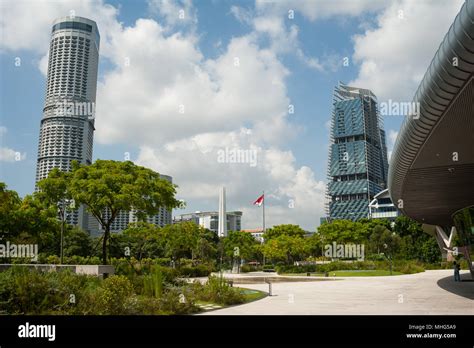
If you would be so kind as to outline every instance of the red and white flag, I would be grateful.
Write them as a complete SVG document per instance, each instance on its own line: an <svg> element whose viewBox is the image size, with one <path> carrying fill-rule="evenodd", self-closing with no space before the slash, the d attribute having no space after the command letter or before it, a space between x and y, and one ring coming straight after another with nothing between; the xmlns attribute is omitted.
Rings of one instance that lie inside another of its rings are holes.
<svg viewBox="0 0 474 348"><path fill-rule="evenodd" d="M261 206L263 204L264 200L264 194L263 194L252 204L259 206Z"/></svg>

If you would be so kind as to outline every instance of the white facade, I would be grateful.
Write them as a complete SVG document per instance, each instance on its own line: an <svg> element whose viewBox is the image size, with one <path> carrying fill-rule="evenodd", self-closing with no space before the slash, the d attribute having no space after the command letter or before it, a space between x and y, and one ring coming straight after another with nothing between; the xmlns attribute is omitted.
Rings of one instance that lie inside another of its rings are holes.
<svg viewBox="0 0 474 348"><path fill-rule="evenodd" d="M188 221L192 221L199 225L216 233L217 235L219 228L219 213L214 211L215 212L199 212L184 214L179 215L174 217L173 223L176 223ZM238 211L234 211L232 212L226 212L227 222L227 231L241 231L241 224L242 212Z"/></svg>
<svg viewBox="0 0 474 348"><path fill-rule="evenodd" d="M241 231L245 232L250 233L255 239L261 243L265 242L264 241L263 235L264 233L262 229L246 229Z"/></svg>
<svg viewBox="0 0 474 348"><path fill-rule="evenodd" d="M369 207L369 218L374 219L383 219L394 220L400 215L398 211L392 202L387 188L374 196L374 199L370 202Z"/></svg>
<svg viewBox="0 0 474 348"><path fill-rule="evenodd" d="M100 38L97 26L94 21L80 17L65 17L56 20L53 24L50 44L47 77L46 98L41 122L36 173L36 182L47 177L49 172L54 168L58 168L63 171L71 171L71 161L76 160L82 164L91 164L92 160L95 105ZM68 222L77 225L88 230L88 219L84 207L80 207L77 212L69 215Z"/></svg>

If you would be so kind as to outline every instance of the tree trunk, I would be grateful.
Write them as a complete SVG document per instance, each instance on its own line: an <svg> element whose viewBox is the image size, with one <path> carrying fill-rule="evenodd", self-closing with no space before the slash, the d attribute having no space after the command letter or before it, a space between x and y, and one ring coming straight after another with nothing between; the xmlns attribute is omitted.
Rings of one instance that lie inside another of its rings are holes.
<svg viewBox="0 0 474 348"><path fill-rule="evenodd" d="M109 232L110 228L109 226L105 226L104 236L103 240L102 251L102 261L105 266L107 263L107 243L110 231Z"/></svg>

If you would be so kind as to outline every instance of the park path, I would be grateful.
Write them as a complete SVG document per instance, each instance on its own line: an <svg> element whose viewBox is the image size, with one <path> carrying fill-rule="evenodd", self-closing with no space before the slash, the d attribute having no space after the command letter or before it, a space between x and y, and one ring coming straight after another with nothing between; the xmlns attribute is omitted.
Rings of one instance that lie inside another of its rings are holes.
<svg viewBox="0 0 474 348"><path fill-rule="evenodd" d="M386 277L352 277L334 280L307 282L277 282L272 284L273 295L260 300L245 304L203 313L203 315L328 315L361 314L376 315L411 314L415 315L438 314L474 315L474 281L453 282L451 270L432 270L417 274ZM243 284L238 286L257 290L268 291L268 284ZM466 272L462 272L463 279L468 280L471 276Z"/></svg>

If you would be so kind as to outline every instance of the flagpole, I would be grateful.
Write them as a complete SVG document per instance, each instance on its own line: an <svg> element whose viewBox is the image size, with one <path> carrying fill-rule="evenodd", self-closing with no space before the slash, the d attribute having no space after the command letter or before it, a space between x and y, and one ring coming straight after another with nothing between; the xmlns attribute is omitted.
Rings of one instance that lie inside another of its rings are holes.
<svg viewBox="0 0 474 348"><path fill-rule="evenodd" d="M264 190L263 192L263 205L262 203L263 211L263 233L265 233L265 201Z"/></svg>
<svg viewBox="0 0 474 348"><path fill-rule="evenodd" d="M263 193L263 202L262 207L263 215L262 213L263 219L263 231L262 238L265 233L265 201L264 190ZM265 255L263 255L263 266L265 266Z"/></svg>

